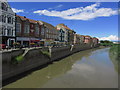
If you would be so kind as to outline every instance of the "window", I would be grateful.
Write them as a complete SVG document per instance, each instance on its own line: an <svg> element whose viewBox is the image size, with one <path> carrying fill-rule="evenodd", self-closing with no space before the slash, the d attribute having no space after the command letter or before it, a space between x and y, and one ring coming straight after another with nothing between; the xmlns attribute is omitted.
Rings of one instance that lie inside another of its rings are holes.
<svg viewBox="0 0 120 90"><path fill-rule="evenodd" d="M0 26L0 35L3 35L4 37L6 30L5 26Z"/></svg>
<svg viewBox="0 0 120 90"><path fill-rule="evenodd" d="M21 25L22 24L18 23L16 25L16 32L21 32Z"/></svg>
<svg viewBox="0 0 120 90"><path fill-rule="evenodd" d="M34 27L37 28L35 30L36 34L39 34L39 27L38 26Z"/></svg>
<svg viewBox="0 0 120 90"><path fill-rule="evenodd" d="M48 28L46 28L46 32L48 32Z"/></svg>
<svg viewBox="0 0 120 90"><path fill-rule="evenodd" d="M0 15L0 22L2 22L2 15Z"/></svg>
<svg viewBox="0 0 120 90"><path fill-rule="evenodd" d="M9 15L7 21L9 24L13 24L14 19L10 16Z"/></svg>
<svg viewBox="0 0 120 90"><path fill-rule="evenodd" d="M8 27L7 30L7 34L8 36L12 36L13 34L13 28L12 27Z"/></svg>
<svg viewBox="0 0 120 90"><path fill-rule="evenodd" d="M35 25L31 24L31 28L35 27L33 26Z"/></svg>
<svg viewBox="0 0 120 90"><path fill-rule="evenodd" d="M13 24L13 18L11 18L11 24Z"/></svg>
<svg viewBox="0 0 120 90"><path fill-rule="evenodd" d="M6 30L5 26L2 26L2 34L4 37Z"/></svg>
<svg viewBox="0 0 120 90"><path fill-rule="evenodd" d="M29 29L30 29L29 25L25 25L24 32L25 33L29 33Z"/></svg>
<svg viewBox="0 0 120 90"><path fill-rule="evenodd" d="M1 6L2 10L8 11L7 10L7 5L4 3L2 3Z"/></svg>
<svg viewBox="0 0 120 90"><path fill-rule="evenodd" d="M2 26L0 26L0 35L2 35Z"/></svg>
<svg viewBox="0 0 120 90"><path fill-rule="evenodd" d="M2 15L2 22L6 23L6 16L4 15Z"/></svg>
<svg viewBox="0 0 120 90"><path fill-rule="evenodd" d="M41 30L41 35L44 35L44 27L42 27Z"/></svg>
<svg viewBox="0 0 120 90"><path fill-rule="evenodd" d="M12 22L12 18L10 17L8 17L8 23L11 23Z"/></svg>

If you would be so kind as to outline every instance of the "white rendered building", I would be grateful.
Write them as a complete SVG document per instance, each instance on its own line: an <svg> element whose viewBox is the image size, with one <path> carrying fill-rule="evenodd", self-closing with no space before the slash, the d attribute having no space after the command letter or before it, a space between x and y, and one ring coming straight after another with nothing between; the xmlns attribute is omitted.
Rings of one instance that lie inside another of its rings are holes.
<svg viewBox="0 0 120 90"><path fill-rule="evenodd" d="M0 3L0 34L1 44L5 44L12 47L14 42L15 42L15 14L12 10L7 1L8 0L1 0Z"/></svg>

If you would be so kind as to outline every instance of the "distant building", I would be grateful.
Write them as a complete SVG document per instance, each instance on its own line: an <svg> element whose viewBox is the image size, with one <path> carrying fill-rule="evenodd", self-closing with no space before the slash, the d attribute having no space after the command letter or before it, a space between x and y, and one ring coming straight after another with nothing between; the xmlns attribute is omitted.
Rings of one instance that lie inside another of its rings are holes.
<svg viewBox="0 0 120 90"><path fill-rule="evenodd" d="M57 29L59 33L58 38L59 36L59 44L64 45L65 43L65 38L64 40L65 35L65 31L62 29Z"/></svg>
<svg viewBox="0 0 120 90"><path fill-rule="evenodd" d="M93 47L94 46L98 45L99 39L94 37L92 39L93 43Z"/></svg>
<svg viewBox="0 0 120 90"><path fill-rule="evenodd" d="M30 46L31 43L35 43L35 44L39 45L40 39L41 41L41 35L40 37L41 33L41 23L35 20L30 19L22 16L16 15L16 41L20 43L22 45L26 46Z"/></svg>
<svg viewBox="0 0 120 90"><path fill-rule="evenodd" d="M85 36L84 35L80 35L80 44L84 44L85 38Z"/></svg>
<svg viewBox="0 0 120 90"><path fill-rule="evenodd" d="M74 44L74 36L76 32L74 30L68 29L68 44ZM78 37L79 38L77 35L77 41L78 41ZM78 43L78 42L77 42L77 43Z"/></svg>
<svg viewBox="0 0 120 90"><path fill-rule="evenodd" d="M85 38L84 43L89 44L93 43L92 42L92 37L91 37L87 35L88 36L84 36Z"/></svg>
<svg viewBox="0 0 120 90"><path fill-rule="evenodd" d="M0 0L0 40L2 40L1 43L4 44L8 45L9 46L13 47L13 43L15 42L15 13L14 13L6 0L2 0L1 2Z"/></svg>
<svg viewBox="0 0 120 90"><path fill-rule="evenodd" d="M60 30L61 28L64 32L64 40L66 44L74 44L74 34L77 33L73 30L72 30L64 24L59 24L55 27L58 27L56 28Z"/></svg>
<svg viewBox="0 0 120 90"><path fill-rule="evenodd" d="M79 45L80 43L80 35L78 34L74 34L74 44Z"/></svg>
<svg viewBox="0 0 120 90"><path fill-rule="evenodd" d="M42 41L45 46L56 44L58 43L59 39L58 34L59 36L59 31L52 25L48 23L41 21L38 22L42 23L41 34L42 38L41 43Z"/></svg>
<svg viewBox="0 0 120 90"><path fill-rule="evenodd" d="M64 38L63 40L67 45L68 39L68 31L65 27L64 29L64 24L59 24L56 26L57 30L61 30L60 29L64 32L64 36L63 34ZM61 32L60 31L60 33L61 33Z"/></svg>

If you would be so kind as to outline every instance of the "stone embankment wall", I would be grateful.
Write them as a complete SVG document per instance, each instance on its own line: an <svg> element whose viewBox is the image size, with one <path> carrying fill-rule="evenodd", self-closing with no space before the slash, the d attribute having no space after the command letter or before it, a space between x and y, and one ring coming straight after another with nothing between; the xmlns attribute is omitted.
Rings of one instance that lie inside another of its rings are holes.
<svg viewBox="0 0 120 90"><path fill-rule="evenodd" d="M12 61L16 57L24 53L25 51L24 49L11 51L5 52L0 53L2 54L2 79L4 80L19 74L32 69L37 67L48 63L52 61L54 61L58 59L63 58L76 52L83 50L90 49L91 47L91 45L85 44L84 45L74 46L72 50L71 51L71 46L57 47L55 47L51 49L51 54L49 58L47 55L43 54L42 50L43 51L49 51L49 49L47 48L38 48L29 50L27 54L24 57L22 61L21 61L17 64L13 64Z"/></svg>

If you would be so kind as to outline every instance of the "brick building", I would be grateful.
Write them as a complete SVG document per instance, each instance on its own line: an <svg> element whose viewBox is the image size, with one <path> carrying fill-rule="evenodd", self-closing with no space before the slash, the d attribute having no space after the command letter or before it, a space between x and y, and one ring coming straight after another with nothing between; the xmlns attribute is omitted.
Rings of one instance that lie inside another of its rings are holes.
<svg viewBox="0 0 120 90"><path fill-rule="evenodd" d="M41 31L41 35L42 39L41 42L43 42L44 47L45 46L54 45L52 44L57 44L59 40L58 34L59 34L57 29L52 25L48 23L42 21L38 21L42 24Z"/></svg>
<svg viewBox="0 0 120 90"><path fill-rule="evenodd" d="M22 16L16 15L16 41L20 43L22 45L26 46L30 46L31 43L35 43L36 45L40 45L41 35L41 23L38 21L27 18Z"/></svg>

